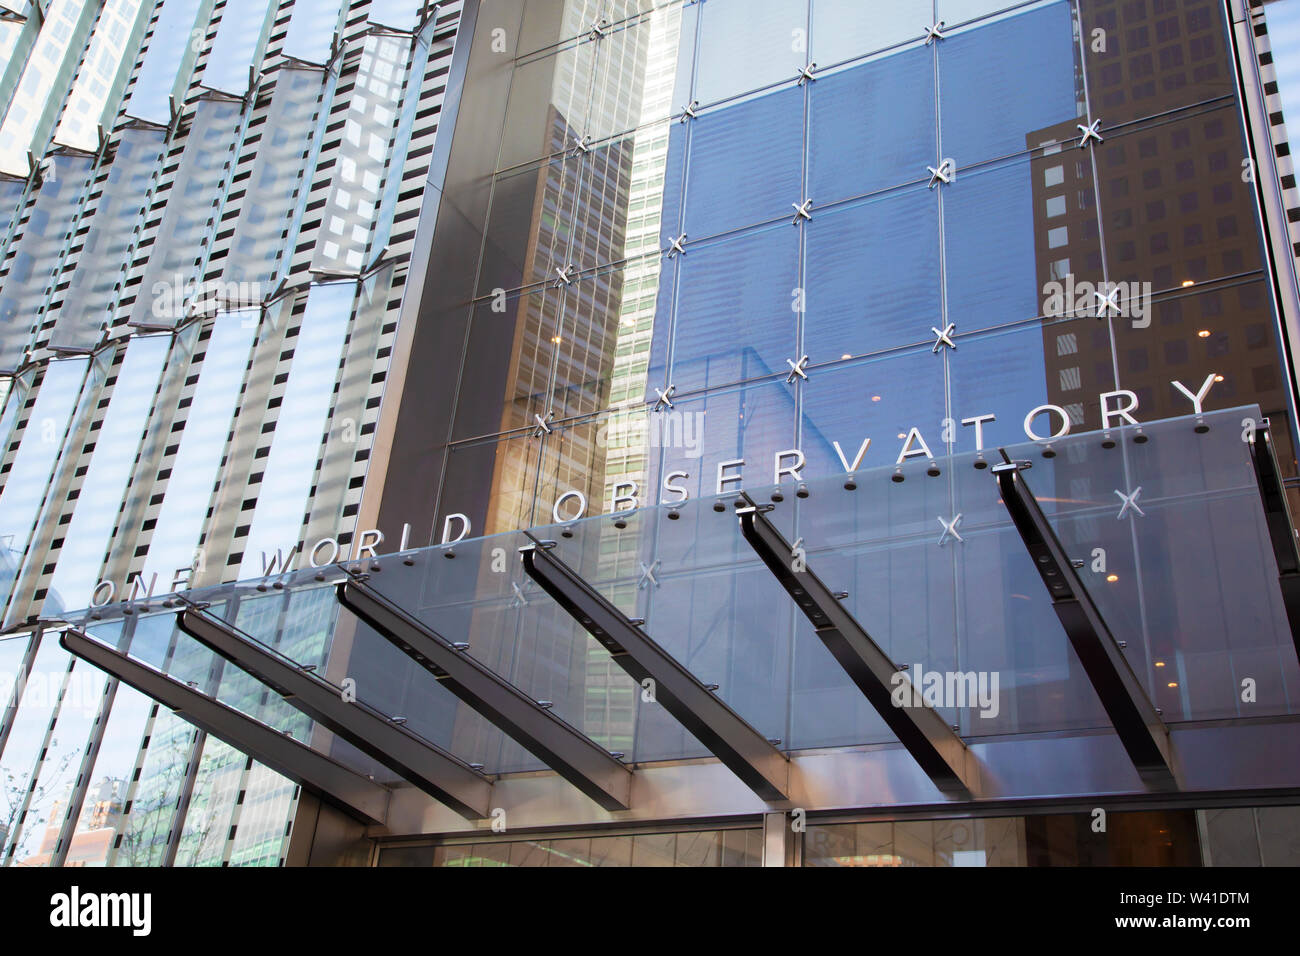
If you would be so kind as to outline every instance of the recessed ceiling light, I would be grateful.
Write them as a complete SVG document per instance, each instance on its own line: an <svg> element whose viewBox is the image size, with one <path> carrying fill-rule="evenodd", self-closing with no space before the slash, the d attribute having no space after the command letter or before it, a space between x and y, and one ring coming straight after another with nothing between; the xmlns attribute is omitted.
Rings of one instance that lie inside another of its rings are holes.
<svg viewBox="0 0 1300 956"><path fill-rule="evenodd" d="M1107 576L1106 580L1112 583L1117 582L1119 579L1117 574L1112 573Z"/></svg>
<svg viewBox="0 0 1300 956"><path fill-rule="evenodd" d="M1194 280L1187 279L1182 282L1182 287L1189 287L1194 285Z"/></svg>
<svg viewBox="0 0 1300 956"><path fill-rule="evenodd" d="M1204 329L1197 332L1198 337L1205 338L1209 337L1211 333L1207 330Z"/></svg>

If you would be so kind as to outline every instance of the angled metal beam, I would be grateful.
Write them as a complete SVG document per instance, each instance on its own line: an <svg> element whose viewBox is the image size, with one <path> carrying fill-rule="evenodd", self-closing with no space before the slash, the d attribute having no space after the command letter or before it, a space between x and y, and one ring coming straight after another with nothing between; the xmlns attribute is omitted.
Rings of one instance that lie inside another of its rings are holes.
<svg viewBox="0 0 1300 956"><path fill-rule="evenodd" d="M481 663L458 650L444 638L356 578L339 583L336 593L339 602L434 676L444 686L606 810L624 810L629 808L632 772L607 751Z"/></svg>
<svg viewBox="0 0 1300 956"><path fill-rule="evenodd" d="M485 819L490 813L491 781L469 765L361 703L345 701L337 688L241 635L224 622L196 609L188 608L177 614L180 629L231 663L258 679L303 713L469 820Z"/></svg>
<svg viewBox="0 0 1300 956"><path fill-rule="evenodd" d="M764 800L783 801L788 795L789 761L781 752L621 612L550 551L554 545L529 536L535 545L521 550L525 571L609 652L612 657L638 684L649 678L654 681L655 700Z"/></svg>
<svg viewBox="0 0 1300 956"><path fill-rule="evenodd" d="M795 551L764 514L773 506L759 506L746 497L744 506L737 509L743 536L812 624L819 638L935 785L946 794L965 798L978 794L978 765L963 741L939 713L927 705L902 707L894 704L895 676L900 670L840 602L833 592L801 561L793 560Z"/></svg>
<svg viewBox="0 0 1300 956"><path fill-rule="evenodd" d="M63 633L59 642L65 649L176 712L182 718L279 773L347 813L369 823L384 824L391 794L387 789L300 742L90 638L71 628Z"/></svg>
<svg viewBox="0 0 1300 956"><path fill-rule="evenodd" d="M1279 573L1279 583L1296 653L1300 658L1300 554L1297 550L1297 541L1282 478L1272 443L1267 420L1257 430L1249 446L1268 530Z"/></svg>
<svg viewBox="0 0 1300 956"><path fill-rule="evenodd" d="M1141 776L1151 784L1169 785L1173 781L1168 729L1132 669L1035 498L1019 472L1028 466L1027 462L1012 462L1003 451L1004 462L992 468L1002 499L1053 602L1053 607L1086 673L1131 760Z"/></svg>

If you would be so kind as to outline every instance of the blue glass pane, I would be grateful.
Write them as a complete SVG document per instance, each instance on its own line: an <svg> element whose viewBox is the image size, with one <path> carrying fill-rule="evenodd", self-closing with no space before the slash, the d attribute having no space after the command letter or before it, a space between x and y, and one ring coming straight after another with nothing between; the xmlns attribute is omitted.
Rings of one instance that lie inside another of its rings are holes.
<svg viewBox="0 0 1300 956"><path fill-rule="evenodd" d="M974 28L940 41L938 56L940 86L941 146L944 155L954 158L958 167L1023 151L1042 140L1041 131L1082 114L1082 92L1077 89L1077 53L1071 4L1063 2Z"/></svg>
<svg viewBox="0 0 1300 956"><path fill-rule="evenodd" d="M1043 283L1049 276L1051 262L1068 260L1070 264L1083 257L1071 254L1071 240L1084 240L1082 224L1056 226L1044 220L1043 193L1033 183L1039 164L1021 160L962 176L952 186L943 186L944 245L947 271L948 317L959 333L1003 324L1042 314ZM1095 243L1096 223L1092 221L1091 237Z"/></svg>
<svg viewBox="0 0 1300 956"><path fill-rule="evenodd" d="M785 223L733 239L690 250L680 263L671 376L678 393L785 372L787 358L795 358L796 314L793 310L796 283L798 232Z"/></svg>
<svg viewBox="0 0 1300 956"><path fill-rule="evenodd" d="M922 41L925 27L933 22L933 0L891 0L887 3L865 3L860 0L812 0L812 60L822 68L908 41Z"/></svg>
<svg viewBox="0 0 1300 956"><path fill-rule="evenodd" d="M85 358L48 362L45 374L30 410L25 429L0 493L0 603L7 601L22 563L26 559L29 541L44 503L47 487L63 440L66 435L86 377L88 363Z"/></svg>
<svg viewBox="0 0 1300 956"><path fill-rule="evenodd" d="M167 124L170 118L169 97L173 93L183 61L194 56L195 50L191 48L195 40L202 42L202 29L195 24L201 5L201 0L165 0L154 27L151 38L125 110L128 115L161 124ZM244 87L248 84L245 71Z"/></svg>
<svg viewBox="0 0 1300 956"><path fill-rule="evenodd" d="M886 57L821 78L813 84L810 94L809 194L822 204L929 176L925 168L935 164L937 153L933 60L931 50L920 48Z"/></svg>
<svg viewBox="0 0 1300 956"><path fill-rule="evenodd" d="M803 400L800 443L807 459L807 474L818 478L895 464L913 427L932 454L943 455L942 420L945 416L944 373L942 358L927 347L917 347L840 368L819 370L802 387ZM908 462L928 461L928 455L908 456ZM913 439L910 450L922 447ZM861 450L861 461L854 464Z"/></svg>
<svg viewBox="0 0 1300 956"><path fill-rule="evenodd" d="M243 93L249 87L249 69L254 63L258 45L268 13L268 0L227 0L218 29L201 81L204 86L232 93Z"/></svg>
<svg viewBox="0 0 1300 956"><path fill-rule="evenodd" d="M804 350L816 364L931 339L930 326L940 324L939 205L935 192L919 185L875 200L823 212L806 224L806 302Z"/></svg>
<svg viewBox="0 0 1300 956"><path fill-rule="evenodd" d="M53 617L66 610L87 607L109 546L111 534L149 416L162 367L170 345L170 336L139 336L131 339L117 376L117 382L95 442L95 451L82 485L50 585L43 614Z"/></svg>
<svg viewBox="0 0 1300 956"><path fill-rule="evenodd" d="M784 216L793 216L791 205L802 201L801 191L804 96L801 88L794 87L703 114L692 122L685 217L685 230L691 238L701 238Z"/></svg>
<svg viewBox="0 0 1300 956"><path fill-rule="evenodd" d="M1100 428L1099 395L1114 388L1107 323L1091 317L1063 321L1031 322L997 332L955 337L957 348L948 354L953 419L958 420L993 414L997 420L980 424L985 449L1029 440L1024 428L1026 414L1043 404L1054 404L1064 409L1071 418L1072 431ZM1035 434L1046 437L1063 427L1060 414L1044 412L1034 418L1031 426ZM957 452L976 450L975 424L957 428Z"/></svg>
<svg viewBox="0 0 1300 956"><path fill-rule="evenodd" d="M342 0L299 0L293 7L293 11L282 51L287 56L314 63L322 63L328 58L333 37L338 21Z"/></svg>
<svg viewBox="0 0 1300 956"><path fill-rule="evenodd" d="M676 402L672 412L677 419L671 424L651 422L651 428L659 428L664 447L658 474L652 466L647 486L653 496L674 500L676 496L663 491L663 479L672 472L685 472L687 477L675 479L673 483L687 489L692 499L718 494L719 468L722 463L744 459L744 465L726 467L724 477L740 476L741 482L726 482L721 490L734 492L742 487L759 488L772 484L774 457L778 452L795 447L795 389L780 381L716 391L700 397Z"/></svg>
<svg viewBox="0 0 1300 956"><path fill-rule="evenodd" d="M263 558L284 547L286 551L299 542L323 439L327 429L330 400L334 396L355 290L353 283L341 283L311 288L275 427L275 433L265 465L245 546L240 578L252 577L264 571Z"/></svg>
<svg viewBox="0 0 1300 956"><path fill-rule="evenodd" d="M702 7L700 53L694 98L706 104L794 77L806 63L807 0L711 0Z"/></svg>
<svg viewBox="0 0 1300 956"><path fill-rule="evenodd" d="M59 156L57 163L57 175L45 179L30 210L21 238L11 250L6 266L7 272L0 281L0 368L13 368L23 363L35 327L46 303L46 293L65 248L76 210L83 194L90 165L89 158Z"/></svg>
<svg viewBox="0 0 1300 956"><path fill-rule="evenodd" d="M1024 0L937 0L938 16L950 28L1018 5Z"/></svg>
<svg viewBox="0 0 1300 956"><path fill-rule="evenodd" d="M371 0L369 18L371 22L399 29L412 30L417 23L422 4L421 0Z"/></svg>

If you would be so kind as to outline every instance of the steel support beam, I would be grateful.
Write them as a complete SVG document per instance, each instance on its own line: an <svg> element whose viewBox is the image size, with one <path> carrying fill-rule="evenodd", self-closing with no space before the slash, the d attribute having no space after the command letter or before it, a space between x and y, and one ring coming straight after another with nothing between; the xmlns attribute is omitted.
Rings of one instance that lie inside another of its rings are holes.
<svg viewBox="0 0 1300 956"><path fill-rule="evenodd" d="M605 647L616 663L638 683L654 680L654 699L765 801L786 801L788 792L789 760L768 739L758 732L629 619L552 552L553 545L532 539L535 545L520 550L526 572L590 634Z"/></svg>
<svg viewBox="0 0 1300 956"><path fill-rule="evenodd" d="M228 624L197 609L187 608L177 614L180 629L231 663L258 679L303 713L469 820L485 819L490 813L491 781L479 771L361 703L344 700L339 689L230 628Z"/></svg>
<svg viewBox="0 0 1300 956"><path fill-rule="evenodd" d="M763 513L772 506L758 506L746 497L744 506L737 509L743 536L812 624L819 638L939 790L950 796L966 798L978 795L978 765L964 742L939 713L927 705L901 707L894 704L895 676L900 670L804 561L794 561L794 550Z"/></svg>
<svg viewBox="0 0 1300 956"><path fill-rule="evenodd" d="M1143 779L1149 783L1168 786L1173 780L1168 730L1133 671L1036 500L1020 473L1029 463L1010 461L1003 451L1004 462L992 468L1004 503L1053 602L1053 607L1124 748Z"/></svg>
<svg viewBox="0 0 1300 956"><path fill-rule="evenodd" d="M1269 534L1279 573L1279 584L1297 655L1300 658L1300 558L1291 514L1267 422L1256 429L1254 439L1249 446Z"/></svg>
<svg viewBox="0 0 1300 956"><path fill-rule="evenodd" d="M65 630L59 642L68 651L169 708L193 725L262 763L349 814L371 824L385 823L391 793L385 788L302 743L92 639L75 630Z"/></svg>
<svg viewBox="0 0 1300 956"><path fill-rule="evenodd" d="M339 583L336 594L341 604L432 674L441 684L606 810L625 810L629 808L632 771L603 748L485 666L451 645L446 639L359 580L353 579Z"/></svg>

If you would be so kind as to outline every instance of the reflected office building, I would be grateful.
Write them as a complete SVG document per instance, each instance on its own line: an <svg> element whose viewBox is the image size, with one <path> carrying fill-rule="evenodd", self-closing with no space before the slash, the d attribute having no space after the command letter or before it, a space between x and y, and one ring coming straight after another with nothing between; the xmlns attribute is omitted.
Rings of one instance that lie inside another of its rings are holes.
<svg viewBox="0 0 1300 956"><path fill-rule="evenodd" d="M5 384L0 498L2 861L5 865L717 866L1195 866L1300 864L1300 578L1295 350L1300 343L1293 176L1262 4L1245 0L473 0L433 6L395 0L108 4L97 20L69 0L59 38L22 14L1 21L2 91L14 97L0 127L0 348ZM111 10L132 41L112 64L96 40Z"/></svg>

